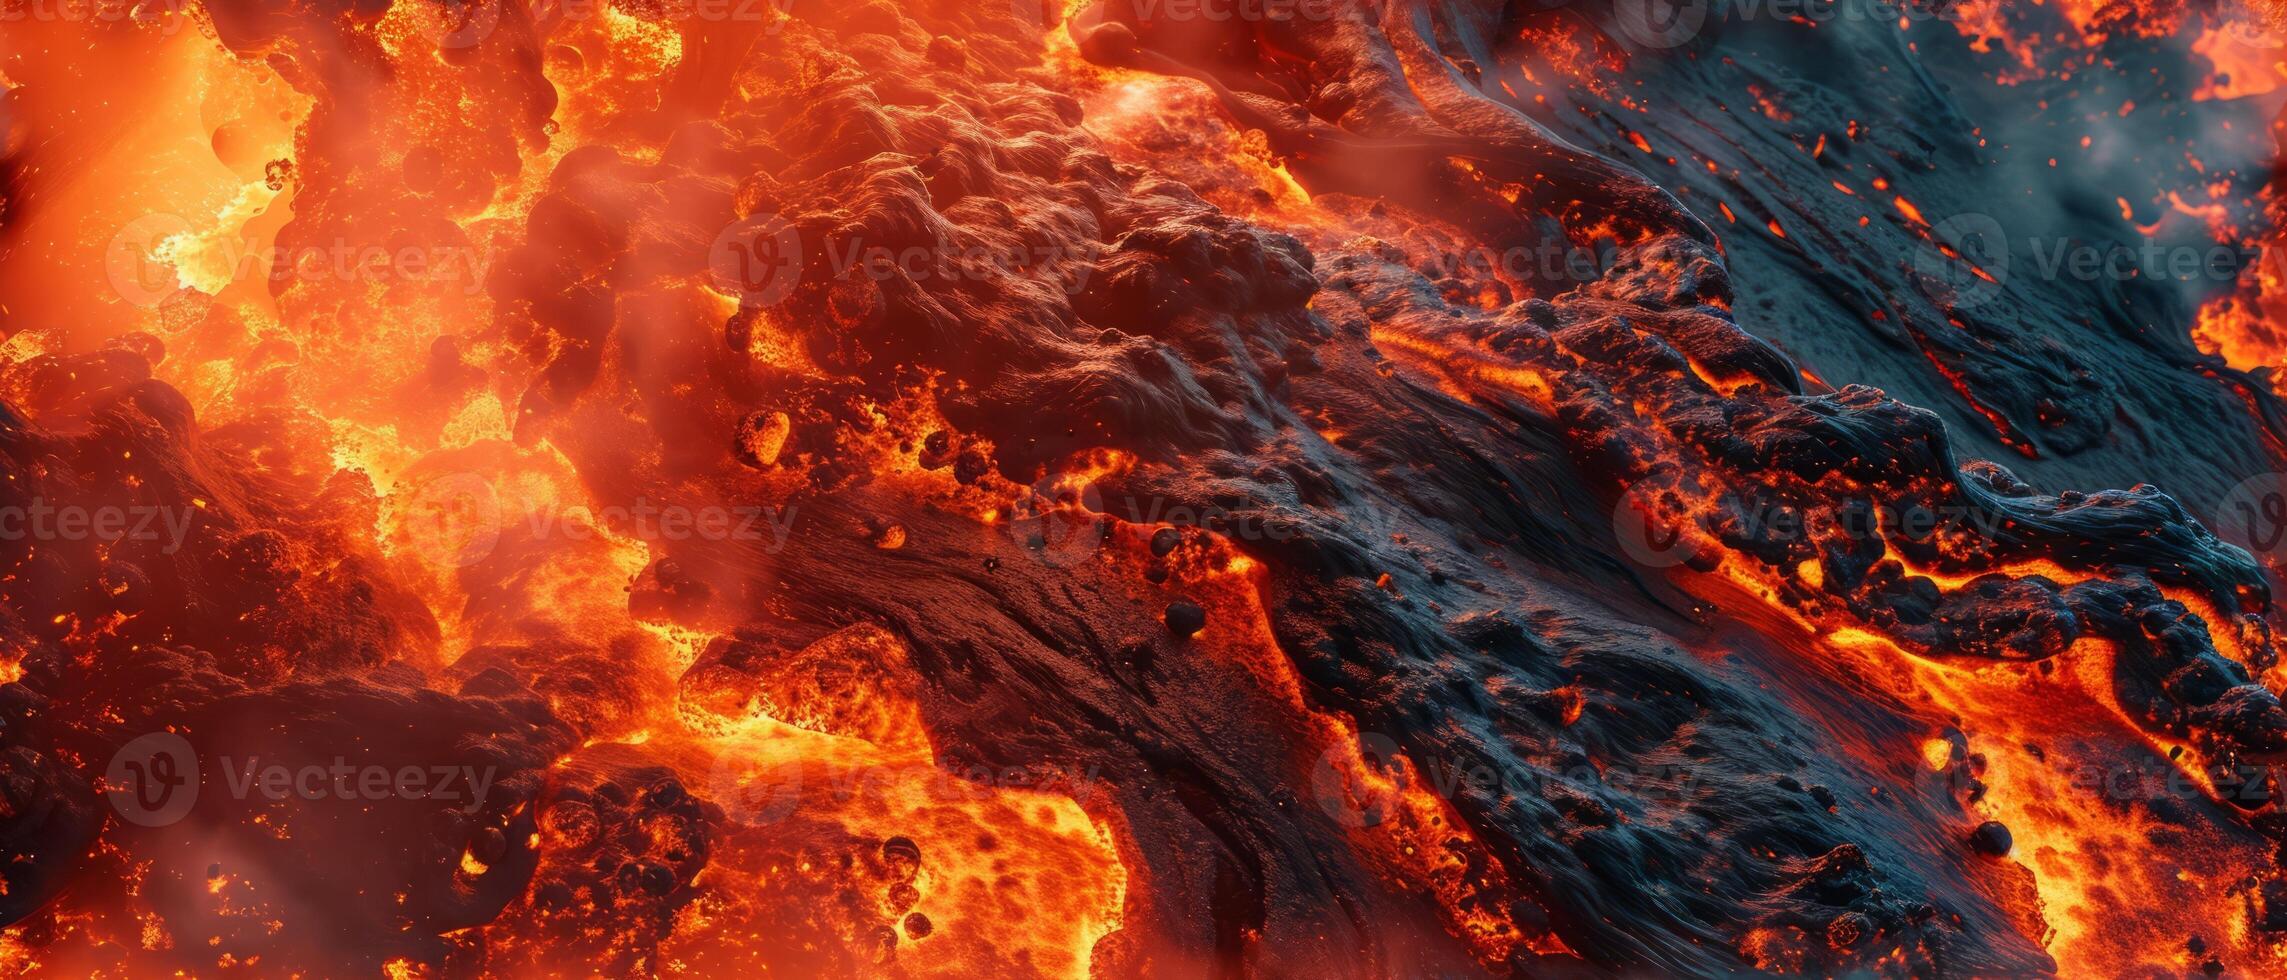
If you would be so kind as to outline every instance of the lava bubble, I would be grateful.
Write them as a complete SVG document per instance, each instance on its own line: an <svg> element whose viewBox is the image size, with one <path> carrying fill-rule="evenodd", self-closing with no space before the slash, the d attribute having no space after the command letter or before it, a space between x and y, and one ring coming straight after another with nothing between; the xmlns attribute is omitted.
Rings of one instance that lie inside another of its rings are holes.
<svg viewBox="0 0 2287 980"><path fill-rule="evenodd" d="M1203 629L1206 624L1206 614L1203 608L1194 603L1186 601L1179 601L1169 605L1165 612L1165 623L1170 633L1179 639L1188 639Z"/></svg>
<svg viewBox="0 0 2287 980"><path fill-rule="evenodd" d="M954 461L954 473L956 481L964 486L973 485L983 478L990 470L991 465L989 459L976 449L963 449Z"/></svg>
<svg viewBox="0 0 2287 980"><path fill-rule="evenodd" d="M898 836L887 839L881 846L881 856L893 879L910 881L917 875L921 860L921 852L917 843L908 837Z"/></svg>
<svg viewBox="0 0 2287 980"><path fill-rule="evenodd" d="M1846 912L1829 922L1826 932L1829 943L1837 949L1849 949L1865 941L1875 930L1872 920L1862 913Z"/></svg>
<svg viewBox="0 0 2287 980"><path fill-rule="evenodd" d="M933 931L934 925L927 916L919 912L915 912L907 915L903 923L906 934L913 939L919 939L929 936Z"/></svg>
<svg viewBox="0 0 2287 980"><path fill-rule="evenodd" d="M560 845L567 848L583 847L592 842L600 832L600 822L592 807L576 801L558 801L547 808L542 819L543 828L556 839Z"/></svg>
<svg viewBox="0 0 2287 980"><path fill-rule="evenodd" d="M1160 529L1154 532L1150 540L1150 550L1154 557L1163 558L1172 553L1182 540L1182 533L1174 527Z"/></svg>
<svg viewBox="0 0 2287 980"><path fill-rule="evenodd" d="M678 883L672 870L662 863L651 860L643 860L620 868L623 890L632 890L630 884L653 896L663 896L673 891Z"/></svg>
<svg viewBox="0 0 2287 980"><path fill-rule="evenodd" d="M909 911L918 903L920 896L918 889L909 882L901 882L891 886L888 890L886 899L888 909L893 913L901 913Z"/></svg>
<svg viewBox="0 0 2287 980"><path fill-rule="evenodd" d="M1971 848L1981 854L1998 857L2007 855L2013 849L2013 838L2008 828L2002 823L1995 821L1987 821L1977 827L1970 837Z"/></svg>
<svg viewBox="0 0 2287 980"><path fill-rule="evenodd" d="M508 850L506 835L499 827L487 827L476 836L472 843L473 855L481 862L489 866L500 862Z"/></svg>
<svg viewBox="0 0 2287 980"><path fill-rule="evenodd" d="M931 433L924 439L919 462L925 469L939 469L951 462L952 440L948 432L940 430Z"/></svg>

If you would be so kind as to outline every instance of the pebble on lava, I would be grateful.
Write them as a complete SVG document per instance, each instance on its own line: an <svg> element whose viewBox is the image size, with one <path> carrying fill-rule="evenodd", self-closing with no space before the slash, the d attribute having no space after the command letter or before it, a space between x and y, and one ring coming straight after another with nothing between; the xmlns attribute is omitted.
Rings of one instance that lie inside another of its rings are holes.
<svg viewBox="0 0 2287 980"><path fill-rule="evenodd" d="M1971 848L1981 854L1996 857L2006 856L2013 849L2013 838L2008 828L2002 823L1995 821L1988 821L1978 826L1970 835Z"/></svg>
<svg viewBox="0 0 2287 980"><path fill-rule="evenodd" d="M1177 601L1169 605L1165 612L1165 623L1169 631L1178 639L1188 639L1206 626L1206 615L1204 609L1196 604L1186 601Z"/></svg>

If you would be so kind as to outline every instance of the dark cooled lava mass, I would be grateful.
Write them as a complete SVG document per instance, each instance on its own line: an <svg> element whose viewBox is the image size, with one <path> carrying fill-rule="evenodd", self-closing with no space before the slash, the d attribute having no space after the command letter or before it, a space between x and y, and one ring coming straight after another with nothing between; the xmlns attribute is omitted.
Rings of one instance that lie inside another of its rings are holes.
<svg viewBox="0 0 2287 980"><path fill-rule="evenodd" d="M2271 589L2287 539L2287 269L2277 244L2287 27L2269 0L203 0L0 0L0 970L31 977L1730 977L2258 977L2287 975L2287 719Z"/></svg>

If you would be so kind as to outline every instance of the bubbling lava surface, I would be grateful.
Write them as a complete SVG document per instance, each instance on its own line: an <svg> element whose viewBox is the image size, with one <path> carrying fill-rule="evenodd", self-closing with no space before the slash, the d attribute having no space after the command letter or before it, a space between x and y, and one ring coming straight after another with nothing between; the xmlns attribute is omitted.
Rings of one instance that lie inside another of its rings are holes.
<svg viewBox="0 0 2287 980"><path fill-rule="evenodd" d="M2201 296L2156 283L2000 277L1945 216L1992 212L2057 238L2154 237L2258 249L2269 239L2277 54L2261 10L2155 2L1965 3L1944 19L1720 19L1673 49L1630 43L1628 9L1444 0L1323 5L1307 18L1186 18L1140 3L471 4L219 0L96 23L30 17L0 25L6 164L0 207L0 501L183 516L183 535L0 538L0 964L33 976L1022 976L2271 975L2287 969L2287 884L2273 766L2287 758L2268 561L2210 533L2227 488L2280 466L2268 265ZM218 760L462 773L458 798L282 799L229 791ZM152 732L180 735L211 769L184 817L150 827L115 813L116 755ZM1556 277L1457 260L1554 251L1593 259ZM2180 792L2104 792L2118 773L2154 774Z"/></svg>

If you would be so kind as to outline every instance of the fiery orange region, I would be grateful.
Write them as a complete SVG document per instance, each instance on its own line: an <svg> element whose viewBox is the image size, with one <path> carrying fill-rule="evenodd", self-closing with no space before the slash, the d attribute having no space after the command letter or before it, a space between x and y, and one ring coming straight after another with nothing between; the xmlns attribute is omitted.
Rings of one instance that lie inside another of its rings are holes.
<svg viewBox="0 0 2287 980"><path fill-rule="evenodd" d="M263 62L237 59L194 31L149 44L156 70L138 91L137 125L85 166L86 180L55 211L72 214L90 241L44 226L19 229L83 272L71 282L103 285L106 235L149 210L183 217L110 259L165 272L188 304L137 307L98 292L75 298L112 332L144 328L175 348L156 374L185 393L204 420L228 421L233 412L287 407L315 420L301 436L337 478L372 490L371 539L437 614L441 634L423 669L447 669L472 646L500 638L498 623L465 621L460 556L502 532L548 520L577 525L579 546L550 548L528 571L527 610L575 633L624 636L625 666L654 696L640 705L593 705L551 696L554 710L599 734L570 758L637 743L672 761L686 783L742 790L760 778L800 772L816 787L851 791L802 795L798 819L856 837L911 836L929 856L910 908L935 924L928 936L909 935L905 973L932 976L979 975L1017 961L1045 976L1086 977L1094 944L1121 925L1127 876L1113 832L1072 799L1081 777L1024 787L979 783L941 769L913 701L878 691L872 704L750 702L720 711L677 702L674 683L711 637L631 618L624 585L658 557L650 544L604 523L569 459L547 442L517 446L510 400L522 354L495 340L470 339L462 356L482 376L456 404L410 408L402 391L438 337L480 335L494 311L482 290L409 290L356 281L300 281L282 304L272 298L260 263L288 216L268 162L292 158L310 107ZM547 71L560 99L557 125L588 140L608 141L621 119L657 104L657 82L682 56L675 31L609 10L558 35ZM752 924L784 877L812 874L752 834L734 835L697 883L701 897L683 910L660 972L695 976L770 969L774 944ZM388 93L399 102L376 114L389 169L405 166L404 147L450 145L465 137L463 74L439 57L403 56ZM449 219L475 248L506 249L570 140L521 149L521 167L490 194L448 204ZM66 909L55 917L62 934L158 949L203 941L169 934L154 915L134 913L139 924ZM402 56L432 47L439 7L398 3L372 29L383 49ZM914 493L944 493L952 478L923 468L887 435L850 450ZM227 875L207 884L220 915L264 919L269 902ZM749 352L777 366L815 372L805 354L765 322ZM69 343L26 330L10 338L4 354L16 361ZM506 960L547 951L503 922L495 949ZM0 936L0 961L27 972L40 967L14 930ZM693 282L681 300L721 321L726 297ZM60 54L31 68L68 85L75 65ZM880 411L936 420L934 405L921 397ZM875 719L861 730L838 729L826 711ZM14 657L0 661L0 684L23 675ZM328 371L285 371L299 360L323 360ZM386 974L416 976L413 962L394 960ZM657 155L657 147L624 143L629 156ZM463 872L481 874L483 861L461 854Z"/></svg>
<svg viewBox="0 0 2287 980"><path fill-rule="evenodd" d="M2266 31L2265 14L2248 14L2246 19L2207 26L2194 40L2191 50L2209 61L2214 69L2192 96L2197 101L2241 98L2266 94L2275 90L2287 76L2287 61L2283 61L2279 37Z"/></svg>
<svg viewBox="0 0 2287 980"><path fill-rule="evenodd" d="M1626 56L1605 37L1579 20L1567 18L1524 27L1519 34L1520 47L1531 55L1519 60L1517 68L1520 77L1529 89L1542 90L1558 85L1578 85L1600 94L1609 94L1619 71L1626 66ZM1518 93L1511 87L1508 93L1514 98Z"/></svg>
<svg viewBox="0 0 2287 980"><path fill-rule="evenodd" d="M1046 55L1086 107L1085 129L1110 144L1152 159L1211 203L1228 212L1291 226L1315 226L1324 216L1312 206L1311 196L1275 157L1260 132L1237 129L1223 121L1210 88L1196 80L1101 66L1084 60L1067 30L1050 30L1046 38Z"/></svg>
<svg viewBox="0 0 2287 980"><path fill-rule="evenodd" d="M2210 69L2191 96L2196 101L2250 97L2273 92L2287 76L2287 61L2282 60L2282 15L2287 13L2275 0L2236 0L2208 7L2169 3L2164 0L2035 0L2034 5L2047 7L2064 17L2068 29L2044 36L2011 23L2007 0L1969 0L1952 8L1947 19L1982 52L1999 45L2017 64L1994 80L2002 84L2014 84L2059 69L2069 76L2072 57L2057 58L2057 52L2076 52L2091 60L2107 39L2117 36L2151 38L2187 33L2192 36L2191 51L2208 61ZM2123 116L2134 107L2132 101L2120 107Z"/></svg>
<svg viewBox="0 0 2287 980"><path fill-rule="evenodd" d="M1119 927L1127 877L1109 830L1056 790L973 782L940 768L916 704L888 690L871 690L863 700L839 700L829 691L767 692L738 706L679 703L676 727L645 740L648 748L671 759L687 780L722 795L756 830L730 836L724 856L701 873L702 898L678 912L676 927L661 951L672 972L715 976L728 969L769 969L772 956L767 930L757 919L783 887L772 879L817 878L829 869L787 847L783 836L824 825L866 838L909 837L928 858L911 900L897 914L926 916L927 934L907 936L919 958L905 961L906 969L928 976L965 976L1003 957L1031 963L1045 976L1086 977L1094 943ZM895 640L877 630L853 633L838 642L895 647Z"/></svg>
<svg viewBox="0 0 2287 980"><path fill-rule="evenodd" d="M2170 749L2127 716L2113 693L2111 646L2088 639L2048 662L1959 664L1929 660L1836 612L1787 600L1794 592L1778 570L1728 559L1713 576L1682 573L1678 581L1705 600L1739 610L1748 595L1788 623L1822 668L1853 679L1917 714L1962 733L1967 749L1958 752L1942 740L1945 773L1967 773L1986 786L1971 811L2009 826L2018 840L2009 860L2029 870L2032 893L2013 904L2057 961L2061 975L2118 975L2167 964L2183 934L2213 935L2213 923L2230 922L2232 947L2272 960L2276 956L2246 929L2246 898L2232 889L2233 868L2258 859L2267 847L2255 835L2215 829L2159 862L2119 861L2118 855L2147 852L2143 841L2168 826L2134 799L2112 803L2088 785L2090 769L2102 776L2135 766L2145 773L2181 773L2199 795L2214 798L2214 786L2197 770L2183 769ZM2122 741L2151 747L2144 757L2108 756L2102 746ZM2043 562L2007 572L2080 578ZM1889 746L1861 746L1870 764L1887 765ZM1993 891L2005 895L2018 887L1996 869ZM1924 761L1941 758L1937 749L1924 742ZM2118 929L2123 915L2136 926Z"/></svg>
<svg viewBox="0 0 2287 980"><path fill-rule="evenodd" d="M1108 832L1067 796L963 786L948 800L927 734L911 701L879 693L847 708L871 721L854 729L817 714L824 702L749 702L727 712L657 701L604 728L618 741L592 741L583 752L640 742L672 758L687 780L710 779L730 759L732 785L744 789L790 770L833 784L857 770L885 784L845 810L805 810L866 837L916 831L934 858L921 908L945 925L1005 897L976 894L1001 869L963 841L979 827L1014 828L1005 860L1035 875L1018 900L1031 912L1052 906L1080 910L1070 917L1044 916L993 941L994 948L1022 950L1052 975L1083 972L1094 941L1117 927L1125 871ZM1177 564L1179 582L1205 598L1214 624L1199 640L1221 658L1244 666L1299 719L1298 761L1319 750L1356 811L1387 805L1388 819L1355 831L1397 884L1430 884L1442 911L1492 965L1518 946L1562 953L1554 936L1527 936L1470 894L1508 888L1502 871L1463 876L1468 834L1405 759L1377 767L1357 753L1359 733L1348 718L1314 710L1268 629L1259 570L1225 543L1217 541ZM403 516L419 503L420 475L471 458L485 480L507 488L509 522L587 499L567 461L547 443L521 450L508 442L512 413L495 393L477 393L424 432L392 424L361 389L335 384L280 394L327 419L322 438L341 473L364 473L386 500L374 539L420 578L439 609L451 608L458 587L437 560L465 545L466 529L423 543ZM2132 844L2143 831L2108 811L2046 813L2005 791L2055 777L2029 754L1989 760L1992 811L2017 826L2041 882L2040 909L2058 910L2168 892L2103 871L2105 852ZM654 636L634 665L665 678L689 664L708 639L629 621L615 584L642 570L652 556L646 544L600 529L600 544L584 553L549 556L535 594L597 629L638 627ZM1180 83L1122 91L1093 106L1112 128L1167 109L1226 137L1247 181L1220 188L1229 210L1308 229L1336 222L1244 135L1213 128L1200 91ZM730 859L709 867L703 899L686 909L666 953L694 973L768 965L705 959L725 948L757 948L749 917L774 879L811 873L811 866ZM606 131L623 99L639 105L643 86L681 54L670 37L629 18L609 17L585 29L604 39L578 79L552 64L567 118ZM1985 673L1927 663L1864 629L1845 626L1830 633L1832 650L1859 652L1872 667L1906 663L1934 678L1900 690L1938 690L1937 709L1975 720L1962 726L1983 740L2022 742L1997 712L2036 716L2054 699L2022 696L2023 676L1984 690ZM379 327L368 345L326 349L369 378L395 378L396 357L483 307L463 311L443 300ZM232 280L207 261L228 238L227 218L214 232L167 244L161 257L249 320L262 316L257 298L229 296ZM243 394L263 362L250 350L204 363L170 365L203 406L220 406ZM454 219L473 235L512 226L552 160L535 150L520 177L475 214ZM1553 400L1547 378L1485 358L1462 369L1449 391L1486 383L1516 392L1545 410ZM2137 959L2069 924L2054 939L2072 968L2105 974ZM256 329L304 346L324 343L333 311L297 307ZM1047 481L1060 503L1135 461L1105 453ZM944 473L922 469L907 453L887 468L916 489L953 492ZM1453 353L1413 338L1377 334L1376 339L1420 367ZM2101 653L2075 649L2073 678L2101 703ZM1132 566L1151 529L1118 525L1111 561ZM757 338L752 354L815 370L795 346ZM477 626L448 623L441 662L474 641ZM450 127L433 112L410 117L426 139ZM414 43L394 12L385 27L396 44ZM765 844L734 838L730 853L770 854ZM690 302L722 305L721 295L693 286ZM991 926L941 932L943 946ZM1775 603L1774 578L1753 591ZM942 962L971 963L957 947ZM479 348L474 361L509 353Z"/></svg>
<svg viewBox="0 0 2287 980"><path fill-rule="evenodd" d="M1463 264L1484 254L1473 250L1474 239L1449 225L1372 200L1336 193L1313 195L1272 148L1262 131L1240 128L1223 113L1211 90L1198 80L1097 65L1084 59L1065 30L1050 30L1044 54L1085 108L1084 128L1122 158L1149 162L1153 169L1179 180L1220 210L1293 235L1315 250L1330 250L1362 235L1401 244L1420 257L1437 256ZM1479 173L1471 162L1457 158L1446 162L1489 193L1513 204L1524 194L1523 184L1497 182ZM1513 291L1528 292L1526 285L1497 274Z"/></svg>
<svg viewBox="0 0 2287 980"><path fill-rule="evenodd" d="M2061 975L2111 975L2165 962L2185 929L2213 936L2215 923L2230 923L2236 945L2255 942L2244 931L2244 900L2230 885L2230 867L2259 855L2263 846L2249 835L2205 830L2162 862L2118 861L2119 854L2138 852L2150 835L2170 826L2133 800L2111 804L2089 780L2111 776L2108 765L2168 769L2171 747L2149 739L2150 754L2140 759L2094 754L2097 731L2133 737L2140 730L2114 699L2109 646L2086 640L2058 658L2062 671L2015 663L1959 667L1916 658L1878 635L1852 628L1834 632L1832 648L1877 662L1910 665L1908 689L1967 736L1968 755L1946 748L1944 771L1966 764L1987 790L1972 806L1979 815L2008 824L2018 840L2010 859L2029 870L2037 899L2023 910L2041 917ZM2195 794L2213 795L2213 786L2197 771L2183 772ZM2124 929L2118 916L2140 906L2154 913L2130 916Z"/></svg>
<svg viewBox="0 0 2287 980"><path fill-rule="evenodd" d="M2200 351L2220 357L2231 367L2244 371L2271 368L2274 373L2287 362L2287 333L2282 332L2276 319L2261 314L2253 307L2263 302L2269 286L2263 284L2243 294L2218 297L2201 308L2192 330L2192 338ZM2280 391L2280 379L2274 376L2271 381L2274 391Z"/></svg>

